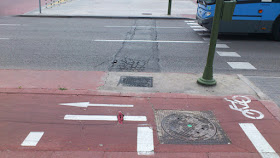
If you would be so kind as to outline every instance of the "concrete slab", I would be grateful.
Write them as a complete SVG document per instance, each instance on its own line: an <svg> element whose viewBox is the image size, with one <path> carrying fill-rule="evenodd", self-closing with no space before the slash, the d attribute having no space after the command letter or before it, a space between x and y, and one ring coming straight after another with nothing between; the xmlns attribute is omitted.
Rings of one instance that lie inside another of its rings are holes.
<svg viewBox="0 0 280 158"><path fill-rule="evenodd" d="M144 73L122 72L109 72L106 77L106 81L104 86L99 87L99 90L121 92L123 93L128 92L146 92L146 93L150 92L155 93L155 92L168 93L184 93L188 94L211 95L219 96L228 95L241 94L248 95L252 95L257 97L256 93L245 83L241 80L240 80L238 76L234 75L223 75L217 74L213 76L217 81L217 85L213 87L205 87L197 84L197 79L203 75L199 74L194 74L172 73ZM138 76L153 77L153 88L131 87L127 87L119 85L118 84L121 76Z"/></svg>
<svg viewBox="0 0 280 158"><path fill-rule="evenodd" d="M195 18L196 13L197 5L194 0L173 0L172 5L172 15L167 15L168 5L168 0L164 1L160 0L128 0L130 1L124 0L120 0L116 1L112 0L78 0L64 1L65 3L50 6L51 1L47 0L47 5L42 8L42 13L40 14L38 9L31 11L23 15L48 16L79 16L112 17L155 17L153 18L162 17L167 17L173 18L171 17L188 18Z"/></svg>

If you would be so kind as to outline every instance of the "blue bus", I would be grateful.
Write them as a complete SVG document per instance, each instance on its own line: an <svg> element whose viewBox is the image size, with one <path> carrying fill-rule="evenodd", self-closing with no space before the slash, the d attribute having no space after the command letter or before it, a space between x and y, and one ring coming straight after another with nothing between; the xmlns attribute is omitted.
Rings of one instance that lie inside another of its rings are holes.
<svg viewBox="0 0 280 158"><path fill-rule="evenodd" d="M236 4L232 19L232 21L221 21L219 32L222 33L271 33L274 40L280 41L280 0L236 0ZM209 30L211 30L215 9L215 0L198 0L198 6L196 18L197 18L199 24Z"/></svg>

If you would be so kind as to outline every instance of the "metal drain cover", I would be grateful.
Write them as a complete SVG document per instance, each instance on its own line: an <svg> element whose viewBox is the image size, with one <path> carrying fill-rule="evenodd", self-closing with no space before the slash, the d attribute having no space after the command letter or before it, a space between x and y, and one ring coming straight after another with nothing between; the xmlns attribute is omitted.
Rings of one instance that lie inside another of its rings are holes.
<svg viewBox="0 0 280 158"><path fill-rule="evenodd" d="M133 87L153 87L153 78L151 77L147 77L131 76L121 76L120 80L118 84L118 85L120 84L124 86Z"/></svg>
<svg viewBox="0 0 280 158"><path fill-rule="evenodd" d="M228 139L218 123L215 119L213 114L209 111L202 112L196 111L184 111L164 110L160 110L156 112L156 118L158 131L159 139L162 144L226 144L230 143L229 139Z"/></svg>

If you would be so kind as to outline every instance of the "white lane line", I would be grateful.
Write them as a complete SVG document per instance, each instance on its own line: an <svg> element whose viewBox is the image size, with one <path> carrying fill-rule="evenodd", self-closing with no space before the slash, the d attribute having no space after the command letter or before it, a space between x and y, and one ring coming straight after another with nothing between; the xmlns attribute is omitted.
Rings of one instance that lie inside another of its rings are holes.
<svg viewBox="0 0 280 158"><path fill-rule="evenodd" d="M229 52L217 51L217 54L219 54L219 56L232 57L241 57L238 53L234 52Z"/></svg>
<svg viewBox="0 0 280 158"><path fill-rule="evenodd" d="M0 24L0 26L20 26L22 24Z"/></svg>
<svg viewBox="0 0 280 158"><path fill-rule="evenodd" d="M9 38L0 38L0 40L9 40Z"/></svg>
<svg viewBox="0 0 280 158"><path fill-rule="evenodd" d="M195 23L195 21L189 20L183 22L190 23Z"/></svg>
<svg viewBox="0 0 280 158"><path fill-rule="evenodd" d="M88 120L105 121L118 121L117 116L103 115L65 115L64 120ZM124 116L124 121L147 121L147 117L145 116Z"/></svg>
<svg viewBox="0 0 280 158"><path fill-rule="evenodd" d="M206 43L203 41L161 41L145 40L93 40L96 42L137 42L152 43L188 43L195 44Z"/></svg>
<svg viewBox="0 0 280 158"><path fill-rule="evenodd" d="M153 155L154 153L154 148L153 133L153 129L150 127L138 127L137 130L137 149L138 155Z"/></svg>
<svg viewBox="0 0 280 158"><path fill-rule="evenodd" d="M253 65L247 62L226 62L234 69L256 69Z"/></svg>
<svg viewBox="0 0 280 158"><path fill-rule="evenodd" d="M253 123L239 123L240 126L252 143L258 151L263 158L279 158L279 157L272 147L269 144L266 140L258 130Z"/></svg>
<svg viewBox="0 0 280 158"><path fill-rule="evenodd" d="M146 116L124 116L124 121L147 121L147 120Z"/></svg>
<svg viewBox="0 0 280 158"><path fill-rule="evenodd" d="M133 27L134 29L134 27L139 28L151 28L166 29L183 29L187 27L160 27L146 26L105 26L103 27L110 28L129 28Z"/></svg>
<svg viewBox="0 0 280 158"><path fill-rule="evenodd" d="M203 37L201 38L205 41L210 41L210 37ZM217 42L220 42L222 40L217 39ZM232 43L230 42L221 42L224 43Z"/></svg>
<svg viewBox="0 0 280 158"><path fill-rule="evenodd" d="M192 26L189 27L193 28L196 28L205 29L205 28L199 25L196 26L196 25Z"/></svg>
<svg viewBox="0 0 280 158"><path fill-rule="evenodd" d="M186 23L189 25L199 26L198 25L200 26L198 23Z"/></svg>
<svg viewBox="0 0 280 158"><path fill-rule="evenodd" d="M43 132L30 132L29 134L22 143L21 146L36 146L39 141L43 135L45 133Z"/></svg>
<svg viewBox="0 0 280 158"><path fill-rule="evenodd" d="M208 41L210 41L210 37L203 37L203 40Z"/></svg>
<svg viewBox="0 0 280 158"><path fill-rule="evenodd" d="M86 107L90 106L97 107L134 107L134 105L130 105L118 104L90 104L90 102L78 102L76 103L62 103L58 105L62 105L70 106L81 107Z"/></svg>
<svg viewBox="0 0 280 158"><path fill-rule="evenodd" d="M204 28L202 29L192 29L195 31L208 31L208 30Z"/></svg>
<svg viewBox="0 0 280 158"><path fill-rule="evenodd" d="M204 32L202 33L198 33L198 35L203 36L208 36L212 35L208 32Z"/></svg>
<svg viewBox="0 0 280 158"><path fill-rule="evenodd" d="M216 44L216 48L229 48L229 46L225 44Z"/></svg>

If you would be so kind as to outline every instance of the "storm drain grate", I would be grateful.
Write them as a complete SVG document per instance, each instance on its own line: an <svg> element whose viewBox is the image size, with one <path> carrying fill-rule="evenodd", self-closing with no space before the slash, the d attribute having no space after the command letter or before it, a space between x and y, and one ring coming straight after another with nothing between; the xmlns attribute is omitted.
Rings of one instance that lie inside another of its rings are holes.
<svg viewBox="0 0 280 158"><path fill-rule="evenodd" d="M153 78L151 77L147 77L131 76L121 76L120 80L118 84L119 85L121 84L122 86L135 87L153 87Z"/></svg>
<svg viewBox="0 0 280 158"><path fill-rule="evenodd" d="M156 120L158 135L161 144L229 144L230 142L229 138L227 137L225 133L222 129L211 111L188 111L166 110L157 110L156 113Z"/></svg>

